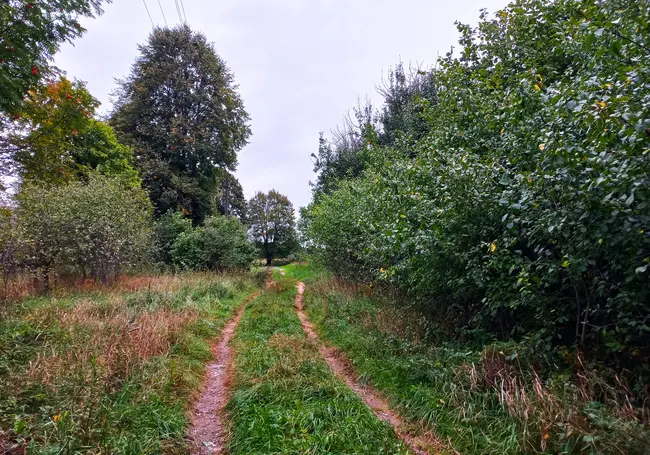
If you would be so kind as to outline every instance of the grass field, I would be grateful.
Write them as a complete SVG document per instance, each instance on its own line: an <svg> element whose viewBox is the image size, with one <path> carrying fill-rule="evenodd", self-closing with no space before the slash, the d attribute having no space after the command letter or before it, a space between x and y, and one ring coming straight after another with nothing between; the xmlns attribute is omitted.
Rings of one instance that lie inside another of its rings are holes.
<svg viewBox="0 0 650 455"><path fill-rule="evenodd" d="M235 363L234 394L229 407L232 426L230 454L408 454L389 425L378 420L356 395L334 376L321 357L315 344L305 336L294 309L295 279L279 278L279 284L271 288L249 306L241 322L235 342Z"/></svg>
<svg viewBox="0 0 650 455"><path fill-rule="evenodd" d="M6 453L55 454L91 453L154 454L188 453L184 437L188 424L187 409L193 395L202 383L204 364L212 356L208 345L218 334L224 323L253 289L253 282L246 276L221 276L210 273L172 276L127 278L111 289L84 293L71 292L56 298L31 298L2 308L0 319L0 448Z"/></svg>
<svg viewBox="0 0 650 455"><path fill-rule="evenodd" d="M431 336L432 323L414 308L399 306L368 286L343 281L312 265L292 264L272 271L273 279L257 299L249 301L231 344L234 356L225 366L232 375L222 387L230 399L223 415L229 429L224 445L229 455L278 454L411 454L389 423L381 421L341 377L370 385L386 399L404 424L396 427L400 435L430 435L442 444L429 454L526 454L541 453L646 454L650 445L650 430L626 413L626 407L601 390L601 400L586 387L602 386L594 375L582 390L566 374L541 378L513 350L517 346L498 344L478 348ZM190 409L205 378L205 364L214 357L210 349L223 328L250 295L258 292L264 272L251 275L194 274L153 277L125 278L112 288L66 293L50 298L29 298L3 307L0 322L0 448L4 454L193 454L188 435ZM318 331L317 339L306 336L295 309L297 281L305 282L304 308ZM350 371L333 373L322 344L338 349L341 361L351 364Z"/></svg>

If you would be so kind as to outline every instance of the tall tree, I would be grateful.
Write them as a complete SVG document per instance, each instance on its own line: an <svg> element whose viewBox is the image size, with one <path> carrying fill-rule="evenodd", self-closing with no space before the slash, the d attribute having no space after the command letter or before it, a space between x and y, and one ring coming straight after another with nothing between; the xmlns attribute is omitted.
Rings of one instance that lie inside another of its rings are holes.
<svg viewBox="0 0 650 455"><path fill-rule="evenodd" d="M50 183L61 183L81 178L87 179L89 172L96 171L101 174L119 178L131 186L139 186L138 172L131 166L133 159L133 151L118 142L111 127L93 118L99 102L92 97L81 82L71 82L64 77L32 90L18 113L12 129L6 136L12 155L13 161L18 164L18 169L23 181L33 180L46 181Z"/></svg>
<svg viewBox="0 0 650 455"><path fill-rule="evenodd" d="M138 167L145 187L149 193L158 216L170 210L183 212L197 223L216 211L216 201L219 189L218 174L221 169L234 170L237 163L237 152L245 145L250 134L248 123L249 117L233 82L233 75L203 34L193 32L187 25L172 29L155 29L147 44L140 47L141 54L136 61L129 76L120 82L116 106L111 122L119 134L119 138L135 148Z"/></svg>
<svg viewBox="0 0 650 455"><path fill-rule="evenodd" d="M219 178L220 184L220 192L218 200L218 211L221 215L238 217L242 222L246 222L247 202L244 196L243 189L240 183L234 175L226 171L224 171L222 176Z"/></svg>
<svg viewBox="0 0 650 455"><path fill-rule="evenodd" d="M267 266L270 266L274 257L280 257L288 255L296 249L298 245L295 228L294 209L292 204L287 197L272 189L267 195L259 191L248 203L248 220L250 224L250 233L261 256L265 258Z"/></svg>

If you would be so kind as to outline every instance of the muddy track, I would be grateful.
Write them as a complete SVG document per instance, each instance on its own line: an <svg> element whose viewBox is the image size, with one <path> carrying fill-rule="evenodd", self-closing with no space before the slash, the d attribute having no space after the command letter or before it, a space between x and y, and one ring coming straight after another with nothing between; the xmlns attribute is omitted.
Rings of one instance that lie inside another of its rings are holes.
<svg viewBox="0 0 650 455"><path fill-rule="evenodd" d="M319 341L315 328L304 311L303 298L305 287L304 283L298 282L298 294L296 298L296 309L304 331L312 339L317 342L321 354L335 374L354 392L359 396L379 419L390 424L400 439L417 455L431 455L444 447L441 443L429 435L422 436L409 434L403 430L403 421L399 415L392 410L388 404L378 393L374 388L360 383L352 367L351 363L338 349L326 346ZM435 451L428 451L433 447Z"/></svg>
<svg viewBox="0 0 650 455"><path fill-rule="evenodd" d="M189 434L193 444L192 455L214 455L224 453L225 437L227 433L228 427L224 409L230 397L229 390L233 361L233 351L229 344L242 317L248 303L260 294L256 293L247 300L238 310L236 314L225 326L217 342L213 345L212 350L215 359L208 364L206 369L207 375L203 390L195 404L192 416L192 424Z"/></svg>

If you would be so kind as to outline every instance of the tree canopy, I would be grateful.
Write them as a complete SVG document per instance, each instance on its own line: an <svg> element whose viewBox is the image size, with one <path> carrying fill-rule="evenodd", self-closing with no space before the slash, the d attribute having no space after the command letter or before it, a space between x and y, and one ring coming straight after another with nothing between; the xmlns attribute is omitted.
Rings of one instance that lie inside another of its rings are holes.
<svg viewBox="0 0 650 455"><path fill-rule="evenodd" d="M241 184L234 175L224 170L219 178L219 182L218 211L221 215L238 217L242 222L246 222L247 204Z"/></svg>
<svg viewBox="0 0 650 455"><path fill-rule="evenodd" d="M94 118L99 103L87 90L82 82L72 82L65 78L38 87L30 92L22 106L17 112L5 145L12 153L12 158L17 165L19 174L23 181L37 180L52 183L61 183L88 177L89 173L94 171L107 176L118 177L131 186L139 186L138 172L132 167L133 155L131 149L120 144L110 126Z"/></svg>
<svg viewBox="0 0 650 455"><path fill-rule="evenodd" d="M135 150L138 170L159 216L170 210L183 212L199 223L207 216L216 212L216 201L219 190L218 174L220 170L234 170L237 163L237 152L245 145L250 134L247 114L233 81L233 75L202 33L193 32L187 25L172 29L155 29L146 44L140 47L140 53L129 76L121 81L111 122L118 133L118 138Z"/></svg>
<svg viewBox="0 0 650 455"><path fill-rule="evenodd" d="M260 256L266 259L267 265L271 265L273 257L283 257L293 252L298 247L293 206L287 197L272 189L266 194L258 191L248 204L248 221L250 225L249 233L258 249Z"/></svg>
<svg viewBox="0 0 650 455"><path fill-rule="evenodd" d="M43 79L50 78L58 72L51 65L51 60L63 42L69 42L83 34L86 30L78 23L79 17L93 17L102 13L101 5L112 0L55 0L28 2L21 0L4 0L0 5L0 114L12 116L19 109L27 92L37 86Z"/></svg>

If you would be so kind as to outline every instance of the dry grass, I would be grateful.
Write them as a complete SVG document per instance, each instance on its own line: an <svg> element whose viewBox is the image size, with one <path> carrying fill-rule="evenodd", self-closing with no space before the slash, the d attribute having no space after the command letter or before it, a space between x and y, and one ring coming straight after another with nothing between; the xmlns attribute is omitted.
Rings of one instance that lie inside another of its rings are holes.
<svg viewBox="0 0 650 455"><path fill-rule="evenodd" d="M183 406L200 386L203 373L203 364L210 356L209 344L240 301L254 286L249 277L194 273L165 276L123 277L106 287L89 282L80 284L74 289L54 291L49 298L35 298L0 307L0 411L0 436L13 444L27 442L38 450L48 450L68 446L91 453L182 453L187 418Z"/></svg>
<svg viewBox="0 0 650 455"><path fill-rule="evenodd" d="M640 435L633 434L642 426L649 426L647 405L637 408L632 405L636 400L629 388L619 381L618 387L611 385L596 372L587 368L580 361L581 369L573 378L564 377L560 380L552 378L545 382L532 366L520 364L517 357L509 356L488 346L482 353L481 363L463 364L455 370L457 384L468 384L468 393L478 393L493 392L502 406L522 424L524 437L529 450L536 452L550 450L549 442L560 433L570 436L591 435L595 430L585 411L592 403L602 403L608 419L612 420L612 431L616 428L617 438L599 441L599 449L607 453L628 453L625 445L619 446L622 438L628 437L631 442Z"/></svg>
<svg viewBox="0 0 650 455"><path fill-rule="evenodd" d="M175 342L178 335L186 325L195 321L198 316L197 310L187 309L182 312L175 312L168 309L160 309L135 315L122 299L113 295L107 305L100 305L89 299L82 300L70 309L53 309L54 314L47 314L48 319L58 321L62 328L70 332L72 340L78 341L66 351L41 354L30 365L28 376L38 380L49 387L58 387L71 374L84 376L90 381L90 374L108 384L127 378L149 358L166 353Z"/></svg>
<svg viewBox="0 0 650 455"><path fill-rule="evenodd" d="M64 297L79 293L102 292L117 293L138 291L144 289L150 289L154 291L160 291L175 292L185 286L198 285L214 278L214 273L208 272L202 273L194 272L190 274L185 273L164 275L139 275L135 276L123 274L106 284L101 283L100 281L78 277L53 276L52 278L50 294L55 297ZM7 301L12 302L43 294L42 283L35 283L33 277L25 274L11 279L6 288L0 286L0 301Z"/></svg>

